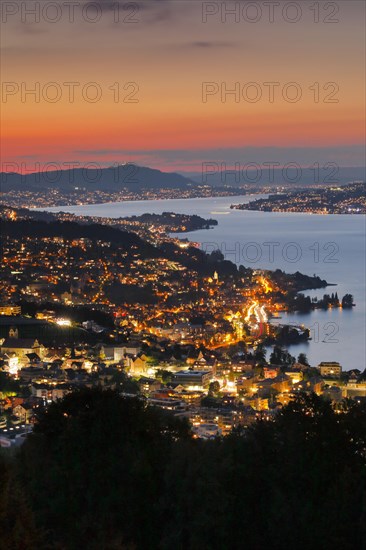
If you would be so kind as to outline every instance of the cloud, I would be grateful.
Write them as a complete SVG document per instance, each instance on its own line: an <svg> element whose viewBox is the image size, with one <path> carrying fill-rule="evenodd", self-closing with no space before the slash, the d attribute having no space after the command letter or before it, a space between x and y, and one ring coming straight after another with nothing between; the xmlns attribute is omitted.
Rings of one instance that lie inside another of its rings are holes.
<svg viewBox="0 0 366 550"><path fill-rule="evenodd" d="M235 46L234 42L216 41L197 41L187 44L190 46L196 48L210 49L211 48L228 48L235 47Z"/></svg>
<svg viewBox="0 0 366 550"><path fill-rule="evenodd" d="M40 24L36 23L32 23L22 22L18 27L19 32L25 35L38 35L43 34L48 32L48 29L40 26Z"/></svg>

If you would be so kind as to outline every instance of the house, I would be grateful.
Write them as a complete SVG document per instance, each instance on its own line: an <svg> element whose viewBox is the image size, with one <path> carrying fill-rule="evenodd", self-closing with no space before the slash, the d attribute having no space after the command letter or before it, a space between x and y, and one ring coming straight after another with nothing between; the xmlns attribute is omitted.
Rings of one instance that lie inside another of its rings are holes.
<svg viewBox="0 0 366 550"><path fill-rule="evenodd" d="M141 392L145 394L150 394L150 392L153 392L158 390L161 388L161 384L158 380L153 378L148 378L143 376L138 380L138 384Z"/></svg>
<svg viewBox="0 0 366 550"><path fill-rule="evenodd" d="M318 367L320 371L320 375L323 377L331 377L338 378L340 377L342 373L342 369L341 365L337 362L321 362L318 366Z"/></svg>
<svg viewBox="0 0 366 550"><path fill-rule="evenodd" d="M308 381L303 380L296 385L297 390L300 391L309 392L311 391L317 394L317 395L321 395L323 391L324 384L324 380L319 376L313 376L315 377L311 377L311 379L307 380Z"/></svg>
<svg viewBox="0 0 366 550"><path fill-rule="evenodd" d="M204 394L203 390L187 390L184 386L180 385L175 385L174 390L174 394L178 396L179 396L179 398L185 401L188 405L194 404L198 406L200 403L201 399Z"/></svg>
<svg viewBox="0 0 366 550"><path fill-rule="evenodd" d="M197 425L193 429L193 431L196 436L197 437L203 439L213 439L216 437L221 435L222 431L217 424L213 423L205 423Z"/></svg>
<svg viewBox="0 0 366 550"><path fill-rule="evenodd" d="M276 397L277 404L282 404L280 405L285 406L289 404L290 402L291 401L295 399L296 393L290 392L286 392L284 393L279 393Z"/></svg>
<svg viewBox="0 0 366 550"><path fill-rule="evenodd" d="M366 395L366 381L360 381L356 382L350 381L343 387L343 397L349 397L354 398L365 397Z"/></svg>
<svg viewBox="0 0 366 550"><path fill-rule="evenodd" d="M48 401L55 401L58 399L62 399L65 395L71 391L69 384L58 383L58 384L33 383L31 389L32 396Z"/></svg>
<svg viewBox="0 0 366 550"><path fill-rule="evenodd" d="M149 368L147 361L147 359L145 355L141 355L134 358L130 358L128 366L129 366L130 370L130 374L133 376L142 376L146 375Z"/></svg>
<svg viewBox="0 0 366 550"><path fill-rule="evenodd" d="M280 371L280 367L278 366L273 366L269 367L264 367L263 370L263 375L265 379L271 378L272 379L276 378L278 375Z"/></svg>
<svg viewBox="0 0 366 550"><path fill-rule="evenodd" d="M26 356L28 360L31 365L36 365L41 363L41 360L38 354L33 352L34 353L27 353Z"/></svg>
<svg viewBox="0 0 366 550"><path fill-rule="evenodd" d="M62 369L64 370L68 369L79 370L85 370L89 372L92 370L93 366L93 362L80 356L81 357L73 358L69 358L62 362Z"/></svg>
<svg viewBox="0 0 366 550"><path fill-rule="evenodd" d="M252 408L258 411L268 410L269 406L269 402L267 397L261 397L256 395L248 399L248 404L250 404Z"/></svg>
<svg viewBox="0 0 366 550"><path fill-rule="evenodd" d="M2 412L11 410L16 406L23 403L25 399L18 397L4 397L6 398L1 400L1 404L0 411Z"/></svg>
<svg viewBox="0 0 366 550"><path fill-rule="evenodd" d="M279 374L276 378L272 380L272 387L280 393L288 391L292 388L292 379L284 374Z"/></svg>
<svg viewBox="0 0 366 550"><path fill-rule="evenodd" d="M285 371L285 375L291 378L292 382L295 384L303 380L303 371L300 369L296 368L292 368Z"/></svg>
<svg viewBox="0 0 366 550"><path fill-rule="evenodd" d="M211 370L212 375L215 376L216 374L216 364L217 362L215 357L205 357L201 351L200 351L196 361L194 361L193 366L194 370Z"/></svg>
<svg viewBox="0 0 366 550"><path fill-rule="evenodd" d="M41 367L37 366L29 366L31 367L22 368L19 372L19 377L20 377L22 381L28 382L34 379L42 377L47 373L47 370Z"/></svg>
<svg viewBox="0 0 366 550"><path fill-rule="evenodd" d="M237 379L236 385L237 389L237 392L244 391L251 393L252 392L257 391L257 387L256 385L258 381L258 376L255 375L254 372L251 372L246 374L246 375L242 377Z"/></svg>
<svg viewBox="0 0 366 550"><path fill-rule="evenodd" d="M24 403L18 405L14 407L12 411L14 416L15 416L21 420L21 422L28 423L29 423L33 416L33 407L30 403L22 402Z"/></svg>
<svg viewBox="0 0 366 550"><path fill-rule="evenodd" d="M245 360L247 361L238 361L232 364L231 367L232 371L236 373L242 373L249 372L253 370L255 365L255 361Z"/></svg>
<svg viewBox="0 0 366 550"><path fill-rule="evenodd" d="M19 315L21 314L21 306L11 305L0 305L0 315L10 316Z"/></svg>

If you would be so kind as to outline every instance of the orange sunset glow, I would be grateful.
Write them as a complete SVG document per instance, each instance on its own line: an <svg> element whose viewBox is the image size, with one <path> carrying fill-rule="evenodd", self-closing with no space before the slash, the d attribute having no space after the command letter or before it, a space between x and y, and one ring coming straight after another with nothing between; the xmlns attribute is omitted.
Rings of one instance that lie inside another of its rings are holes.
<svg viewBox="0 0 366 550"><path fill-rule="evenodd" d="M314 22L315 14L301 1L301 24L289 22L297 15L290 11L271 23L262 5L262 17L255 23L247 22L256 15L249 10L236 21L218 14L210 15L210 8L191 2L141 2L136 13L123 13L130 21L115 21L116 12L107 2L100 2L101 12L81 11L82 2L74 9L73 22L61 1L59 14L50 9L44 13L34 14L8 8L3 14L2 65L2 165L25 163L30 171L32 162L84 162L97 161L106 165L111 162L136 161L160 168L195 169L203 160L217 158L217 149L221 151L220 158L230 163L240 159L266 162L266 147L278 148L282 161L308 162L309 151L316 146L319 150L318 161L337 160L351 166L361 166L365 124L359 113L364 113L364 76L358 68L363 65L362 32L356 32L363 24L364 4L351 0L332 23Z"/></svg>

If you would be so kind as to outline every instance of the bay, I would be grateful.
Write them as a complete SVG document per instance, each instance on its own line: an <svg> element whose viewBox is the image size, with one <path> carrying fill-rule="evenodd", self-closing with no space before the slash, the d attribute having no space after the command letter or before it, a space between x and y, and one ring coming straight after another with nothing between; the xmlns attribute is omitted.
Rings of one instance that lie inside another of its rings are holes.
<svg viewBox="0 0 366 550"><path fill-rule="evenodd" d="M208 252L218 247L227 259L254 269L281 269L289 273L298 271L311 275L315 274L338 286L304 292L309 295L321 297L324 293L338 292L340 298L346 293L352 293L356 306L351 310L333 309L324 311L317 310L308 314L282 314L282 318L274 322L284 323L303 324L311 329L312 340L305 344L288 347L293 356L305 351L313 367L321 361L339 361L345 370L356 368L364 371L366 354L365 339L366 328L365 317L365 297L366 279L365 262L366 252L365 239L366 217L355 215L317 215L297 213L270 213L230 209L230 205L252 200L254 196L237 197L223 197L192 199L152 200L50 208L47 210L71 212L80 215L100 216L113 218L142 214L147 212L160 214L165 211L197 215L218 220L218 225L210 229L174 235L197 242Z"/></svg>

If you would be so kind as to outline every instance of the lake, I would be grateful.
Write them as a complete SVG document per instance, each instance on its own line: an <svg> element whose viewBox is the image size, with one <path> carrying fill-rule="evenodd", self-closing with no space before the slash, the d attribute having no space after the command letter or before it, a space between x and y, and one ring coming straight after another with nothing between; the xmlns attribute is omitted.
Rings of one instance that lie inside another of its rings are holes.
<svg viewBox="0 0 366 550"><path fill-rule="evenodd" d="M281 319L275 321L282 323L304 324L311 329L312 339L309 343L288 347L293 356L305 351L313 367L321 361L339 361L345 370L356 368L363 370L365 366L366 351L365 342L365 291L366 285L365 262L366 252L365 241L366 217L361 215L318 215L295 213L272 213L232 210L229 205L252 200L253 196L227 197L141 201L130 201L106 204L49 208L50 211L62 211L85 215L116 217L168 211L179 213L196 214L206 218L218 219L218 225L211 229L176 235L201 243L202 248L208 252L218 247L230 261L253 268L280 269L290 273L298 271L311 275L316 274L337 286L305 293L319 297L326 293L337 292L340 298L346 293L353 294L356 305L352 310L333 309L325 311L317 310L308 314L283 314Z"/></svg>

